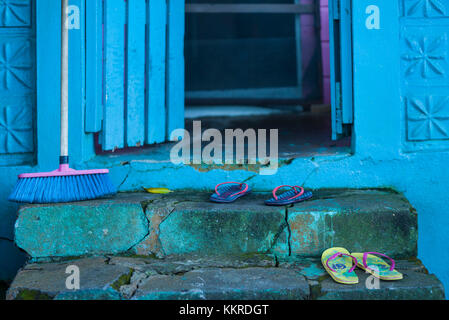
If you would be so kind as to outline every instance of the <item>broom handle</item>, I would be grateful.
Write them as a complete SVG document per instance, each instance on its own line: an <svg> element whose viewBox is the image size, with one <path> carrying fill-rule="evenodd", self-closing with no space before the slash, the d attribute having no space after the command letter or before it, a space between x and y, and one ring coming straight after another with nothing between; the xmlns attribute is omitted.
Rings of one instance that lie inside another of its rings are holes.
<svg viewBox="0 0 449 320"><path fill-rule="evenodd" d="M68 164L68 128L69 124L68 119L68 58L69 37L68 32L67 16L68 0L61 0L61 70L61 103L60 132L61 137L60 141L61 145L60 154L60 164Z"/></svg>

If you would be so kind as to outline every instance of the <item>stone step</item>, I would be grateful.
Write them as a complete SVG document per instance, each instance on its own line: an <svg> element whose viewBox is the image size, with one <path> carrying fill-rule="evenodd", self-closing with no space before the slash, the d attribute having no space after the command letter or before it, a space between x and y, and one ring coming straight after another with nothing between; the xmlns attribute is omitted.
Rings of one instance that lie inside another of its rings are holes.
<svg viewBox="0 0 449 320"><path fill-rule="evenodd" d="M428 274L423 265L417 260L412 261L404 260L397 261L397 268L405 275L403 280L391 282L379 281L377 288L370 279L366 285L368 276L357 269L360 283L356 285L343 285L333 282L326 273L317 259L302 259L279 261L270 256L262 255L243 256L209 257L199 256L175 257L157 259L148 257L132 256L95 257L49 263L27 264L17 275L7 293L7 300L25 300L53 299L60 300L96 300L100 299L125 300L273 300L333 299L338 300L358 299L444 299L444 288L436 277ZM74 269L74 265L79 271L80 288L76 290L70 290L66 288L67 277L74 275L66 272Z"/></svg>
<svg viewBox="0 0 449 320"><path fill-rule="evenodd" d="M217 204L209 202L210 193L186 192L177 192L167 195L156 195L139 193L121 194L114 198L76 203L41 205L28 205L20 208L15 228L16 245L25 250L36 262L51 257L65 257L112 254L131 252L141 255L155 255L160 258L165 256L200 253L204 255L255 253L272 253L279 257L293 256L306 257L319 257L324 249L334 246L342 246L351 251L379 251L396 258L414 257L417 253L417 214L410 204L401 194L379 190L317 190L312 200L289 207L269 207L264 205L264 200L270 197L270 193L254 193L231 204Z"/></svg>

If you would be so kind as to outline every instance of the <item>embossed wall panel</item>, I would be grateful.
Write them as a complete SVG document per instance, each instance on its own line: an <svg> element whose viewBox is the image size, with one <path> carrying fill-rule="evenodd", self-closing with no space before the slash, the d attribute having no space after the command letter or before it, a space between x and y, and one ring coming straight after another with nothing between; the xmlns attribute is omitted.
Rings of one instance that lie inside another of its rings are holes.
<svg viewBox="0 0 449 320"><path fill-rule="evenodd" d="M413 151L435 149L449 149L449 0L400 0L401 8L401 81L404 121L404 141L406 151Z"/></svg>
<svg viewBox="0 0 449 320"><path fill-rule="evenodd" d="M13 99L0 99L0 154L22 153L31 152L34 150L33 137L33 109L32 111L33 102L29 96L25 96L21 97L16 97Z"/></svg>
<svg viewBox="0 0 449 320"><path fill-rule="evenodd" d="M32 0L0 0L0 27L31 27L32 19Z"/></svg>
<svg viewBox="0 0 449 320"><path fill-rule="evenodd" d="M428 28L422 27L416 27L408 26L403 29L403 39L402 50L403 52L401 57L402 63L403 78L407 84L421 85L422 83L433 84L440 84L442 80L449 85L448 68L449 70L448 55L448 37L446 28L433 27L432 34L428 33Z"/></svg>
<svg viewBox="0 0 449 320"><path fill-rule="evenodd" d="M34 157L35 145L34 137L35 129L34 118L36 104L35 29L33 25L33 0L0 0L0 7L0 165L14 165L32 162Z"/></svg>
<svg viewBox="0 0 449 320"><path fill-rule="evenodd" d="M449 96L444 96L429 95L425 96L413 96L407 98L407 107L408 139L411 140L428 140L449 139Z"/></svg>
<svg viewBox="0 0 449 320"><path fill-rule="evenodd" d="M410 17L415 17L419 18L426 17L424 18L441 17L448 16L449 14L448 8L449 6L446 0L403 0L403 16Z"/></svg>
<svg viewBox="0 0 449 320"><path fill-rule="evenodd" d="M34 57L33 41L26 35L9 34L7 35L3 35L0 39L0 88L3 94L20 94L33 93L35 88Z"/></svg>

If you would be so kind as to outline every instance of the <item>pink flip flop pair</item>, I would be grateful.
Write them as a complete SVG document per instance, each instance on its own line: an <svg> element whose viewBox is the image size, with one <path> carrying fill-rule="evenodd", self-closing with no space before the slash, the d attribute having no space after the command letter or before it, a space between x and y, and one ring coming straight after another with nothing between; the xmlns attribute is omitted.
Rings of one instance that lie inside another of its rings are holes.
<svg viewBox="0 0 449 320"><path fill-rule="evenodd" d="M297 186L283 185L274 189L272 193L273 197L265 201L265 204L269 206L283 206L301 202L310 199L313 195L311 191L305 191L303 187ZM218 203L231 203L235 201L239 198L251 193L251 189L248 184L236 182L223 182L225 183L218 184L215 189L215 193L210 196L210 201ZM278 191L283 188L287 188L287 187L291 189L277 196Z"/></svg>

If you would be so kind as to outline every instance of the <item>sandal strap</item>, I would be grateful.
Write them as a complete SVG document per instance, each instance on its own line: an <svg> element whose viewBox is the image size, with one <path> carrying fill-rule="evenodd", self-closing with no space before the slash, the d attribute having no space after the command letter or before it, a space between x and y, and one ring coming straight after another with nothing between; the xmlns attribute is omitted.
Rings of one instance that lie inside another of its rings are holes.
<svg viewBox="0 0 449 320"><path fill-rule="evenodd" d="M215 192L218 196L222 196L221 195L218 190L220 186L230 184L236 184L241 186L245 185L245 188L242 190L238 192L231 195L230 197L233 197L237 195L242 194L248 191L249 187L249 185L245 183L235 182L225 182L218 184L215 188Z"/></svg>
<svg viewBox="0 0 449 320"><path fill-rule="evenodd" d="M355 263L354 263L352 268L348 271L351 272L353 272L356 267L358 262L356 258L357 257L351 256L353 255L342 253L343 252L338 252L336 253L327 259L326 264L326 265L331 271L336 272L338 272L329 266L329 262L334 259L341 256L347 256L352 258Z"/></svg>
<svg viewBox="0 0 449 320"><path fill-rule="evenodd" d="M363 266L368 269L370 269L367 264L366 262L367 260L368 254L381 256L386 258L390 260L391 264L390 271L393 271L395 267L395 260L388 256L384 254L377 252L365 252L363 256Z"/></svg>
<svg viewBox="0 0 449 320"><path fill-rule="evenodd" d="M298 186L282 185L274 189L272 193L275 200L278 200L277 192L282 188L287 187L292 188L297 194L293 197L289 199L295 199L303 195L305 191L304 188Z"/></svg>

